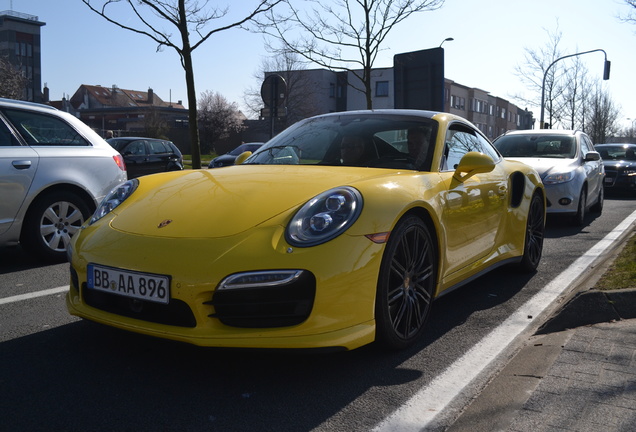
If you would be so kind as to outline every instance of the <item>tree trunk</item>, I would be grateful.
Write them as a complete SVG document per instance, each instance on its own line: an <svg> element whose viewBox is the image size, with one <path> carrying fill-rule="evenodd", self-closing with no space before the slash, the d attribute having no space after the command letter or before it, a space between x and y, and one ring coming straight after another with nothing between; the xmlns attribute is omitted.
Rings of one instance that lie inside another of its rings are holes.
<svg viewBox="0 0 636 432"><path fill-rule="evenodd" d="M183 46L181 53L182 59L182 64L185 71L186 79L188 105L190 137L192 158L192 169L201 169L201 155L197 114L197 102L191 49L187 25L185 5L185 0L179 0L179 11L180 17L179 30L181 35Z"/></svg>

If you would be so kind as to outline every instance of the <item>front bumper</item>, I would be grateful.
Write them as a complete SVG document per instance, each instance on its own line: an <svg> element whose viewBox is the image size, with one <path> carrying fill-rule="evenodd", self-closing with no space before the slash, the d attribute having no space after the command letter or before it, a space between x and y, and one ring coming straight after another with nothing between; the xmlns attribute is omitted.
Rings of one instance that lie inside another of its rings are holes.
<svg viewBox="0 0 636 432"><path fill-rule="evenodd" d="M71 287L66 300L70 314L126 330L203 346L270 348L316 348L339 347L351 349L373 342L375 333L374 308L376 287L383 246L374 244L363 236L343 235L327 243L309 248L292 248L285 242L282 226L258 228L227 239L185 239L138 237L112 230L87 228L75 239L71 264ZM147 304L122 297L95 292L87 287L87 263L95 263L135 271L171 275L171 299L168 305ZM270 269L303 269L306 275L298 287L287 287L277 292L254 289L248 294L217 291L218 284L229 274ZM268 319L267 307L278 312L282 306L292 316L291 320Z"/></svg>

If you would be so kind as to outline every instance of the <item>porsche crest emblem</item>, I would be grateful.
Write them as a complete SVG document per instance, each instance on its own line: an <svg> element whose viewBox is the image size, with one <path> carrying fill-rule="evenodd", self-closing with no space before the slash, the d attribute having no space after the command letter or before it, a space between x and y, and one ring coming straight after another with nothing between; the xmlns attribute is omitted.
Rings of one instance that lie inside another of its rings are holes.
<svg viewBox="0 0 636 432"><path fill-rule="evenodd" d="M171 223L172 223L172 221L171 219L167 219L158 224L157 228L161 228L165 227Z"/></svg>

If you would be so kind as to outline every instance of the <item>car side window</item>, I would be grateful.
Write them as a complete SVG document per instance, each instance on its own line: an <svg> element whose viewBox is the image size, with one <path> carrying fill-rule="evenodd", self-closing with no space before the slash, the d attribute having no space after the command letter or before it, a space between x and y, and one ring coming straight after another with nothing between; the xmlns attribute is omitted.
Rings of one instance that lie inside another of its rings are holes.
<svg viewBox="0 0 636 432"><path fill-rule="evenodd" d="M138 156L142 156L146 154L145 143L145 141L141 140L137 140L139 141L134 141L128 145L124 151L124 154L127 155Z"/></svg>
<svg viewBox="0 0 636 432"><path fill-rule="evenodd" d="M467 153L473 151L483 153L485 152L479 135L467 128L460 125L451 125L446 134L444 154L441 169L443 171L455 170L463 156Z"/></svg>
<svg viewBox="0 0 636 432"><path fill-rule="evenodd" d="M581 146L582 156L585 157L585 155L589 152L594 150L594 149L590 142L588 137L584 136L582 136L581 142Z"/></svg>
<svg viewBox="0 0 636 432"><path fill-rule="evenodd" d="M5 124L0 119L0 147L18 146L21 145Z"/></svg>
<svg viewBox="0 0 636 432"><path fill-rule="evenodd" d="M62 120L58 118L44 114L26 111L9 109L5 109L3 112L19 133L30 146L90 146L90 143L86 140L71 126Z"/></svg>
<svg viewBox="0 0 636 432"><path fill-rule="evenodd" d="M161 141L149 141L150 153L151 154L162 154L169 153L170 151L165 144Z"/></svg>

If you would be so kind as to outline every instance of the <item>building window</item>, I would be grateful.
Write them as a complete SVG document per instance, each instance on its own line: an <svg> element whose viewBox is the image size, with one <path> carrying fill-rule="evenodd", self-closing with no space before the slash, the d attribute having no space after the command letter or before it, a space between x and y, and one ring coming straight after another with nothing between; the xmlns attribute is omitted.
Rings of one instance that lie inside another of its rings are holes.
<svg viewBox="0 0 636 432"><path fill-rule="evenodd" d="M377 97L388 97L389 95L389 82L387 81L378 81L376 82L375 95Z"/></svg>
<svg viewBox="0 0 636 432"><path fill-rule="evenodd" d="M453 95L451 95L451 104L450 102L451 108L462 110L466 109L465 108L465 98L460 97Z"/></svg>
<svg viewBox="0 0 636 432"><path fill-rule="evenodd" d="M329 86L329 96L330 98L334 98L335 96L335 90L336 86L335 83L330 83Z"/></svg>

